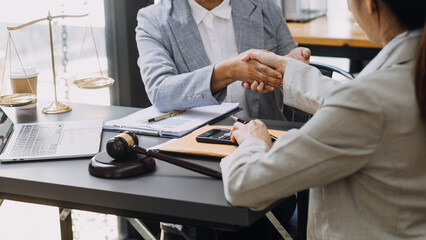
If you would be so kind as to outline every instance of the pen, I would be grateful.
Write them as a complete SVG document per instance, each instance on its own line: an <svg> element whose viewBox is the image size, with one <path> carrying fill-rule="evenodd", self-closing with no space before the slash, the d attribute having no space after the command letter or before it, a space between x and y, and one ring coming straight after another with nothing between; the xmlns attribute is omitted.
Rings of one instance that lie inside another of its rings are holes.
<svg viewBox="0 0 426 240"><path fill-rule="evenodd" d="M186 112L188 110L175 110L170 112L154 117L149 119L144 122L145 123L157 122L158 121L171 117L181 114Z"/></svg>
<svg viewBox="0 0 426 240"><path fill-rule="evenodd" d="M232 115L231 116L236 122L240 122L244 124L247 124L249 122L247 121L246 121Z"/></svg>
<svg viewBox="0 0 426 240"><path fill-rule="evenodd" d="M139 129L133 128L127 128L121 127L117 130L119 130L119 132L122 132L129 131L136 133L134 134L143 135L160 136L160 132L156 130Z"/></svg>
<svg viewBox="0 0 426 240"><path fill-rule="evenodd" d="M247 124L249 121L244 120L240 118L236 117L232 115L231 117L236 121L244 124ZM272 142L275 142L277 139L277 137L271 134L270 135Z"/></svg>

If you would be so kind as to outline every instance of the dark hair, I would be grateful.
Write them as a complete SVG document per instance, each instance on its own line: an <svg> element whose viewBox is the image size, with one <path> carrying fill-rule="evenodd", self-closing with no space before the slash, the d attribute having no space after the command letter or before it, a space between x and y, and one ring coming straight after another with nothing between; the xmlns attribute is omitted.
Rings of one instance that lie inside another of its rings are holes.
<svg viewBox="0 0 426 240"><path fill-rule="evenodd" d="M426 64L426 31L425 27L426 17L426 0L381 0L390 10L393 15L397 18L402 27L408 30L412 30L416 29L423 28L422 36L418 47L416 60L415 67L415 87L416 97L421 116L424 122L426 123L426 74L425 70ZM378 8L377 0L374 1Z"/></svg>

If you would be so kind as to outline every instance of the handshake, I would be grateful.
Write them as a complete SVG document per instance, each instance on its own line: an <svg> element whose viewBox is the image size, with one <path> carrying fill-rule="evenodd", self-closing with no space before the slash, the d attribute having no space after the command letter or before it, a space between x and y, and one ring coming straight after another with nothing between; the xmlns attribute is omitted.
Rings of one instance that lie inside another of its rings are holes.
<svg viewBox="0 0 426 240"><path fill-rule="evenodd" d="M242 86L248 89L256 92L265 93L272 91L277 87L282 89L283 85L283 77L289 60L294 59L309 64L309 60L311 53L309 49L300 47L292 50L291 52L284 56L280 56L268 51L252 49L245 52L236 57L226 60L220 64L225 64L230 70L230 78L234 80L242 80Z"/></svg>

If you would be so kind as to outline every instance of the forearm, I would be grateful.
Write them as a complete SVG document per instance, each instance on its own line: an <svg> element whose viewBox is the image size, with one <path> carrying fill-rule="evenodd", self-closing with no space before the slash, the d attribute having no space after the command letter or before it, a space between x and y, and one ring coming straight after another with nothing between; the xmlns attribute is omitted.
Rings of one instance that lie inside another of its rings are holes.
<svg viewBox="0 0 426 240"><path fill-rule="evenodd" d="M232 61L228 59L223 61L219 63L214 66L210 84L210 86L212 94L214 94L221 90L225 88L230 84L235 81L234 77L233 76L233 70Z"/></svg>
<svg viewBox="0 0 426 240"><path fill-rule="evenodd" d="M290 60L287 64L285 71L283 82L284 83L283 90L283 100L284 104L301 110L311 114L314 114L322 104L325 95L333 88L342 84L343 83L325 76L316 68L294 60Z"/></svg>
<svg viewBox="0 0 426 240"><path fill-rule="evenodd" d="M152 74L142 73L143 78L146 90L151 101L160 111L166 111L191 108L201 106L218 104L224 100L226 93L226 89L222 92L217 92L214 96L211 92L209 85L212 74L213 66L208 66L189 73L175 74L162 73Z"/></svg>

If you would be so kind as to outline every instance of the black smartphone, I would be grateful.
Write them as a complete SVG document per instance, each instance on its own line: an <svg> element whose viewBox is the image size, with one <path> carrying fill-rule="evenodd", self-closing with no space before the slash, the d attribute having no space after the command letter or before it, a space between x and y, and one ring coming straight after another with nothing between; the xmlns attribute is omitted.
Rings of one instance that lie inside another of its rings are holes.
<svg viewBox="0 0 426 240"><path fill-rule="evenodd" d="M234 145L238 145L238 143L236 142L232 142L230 136L230 131L229 129L215 128L208 131L197 136L196 139L197 142L212 143L221 144Z"/></svg>

